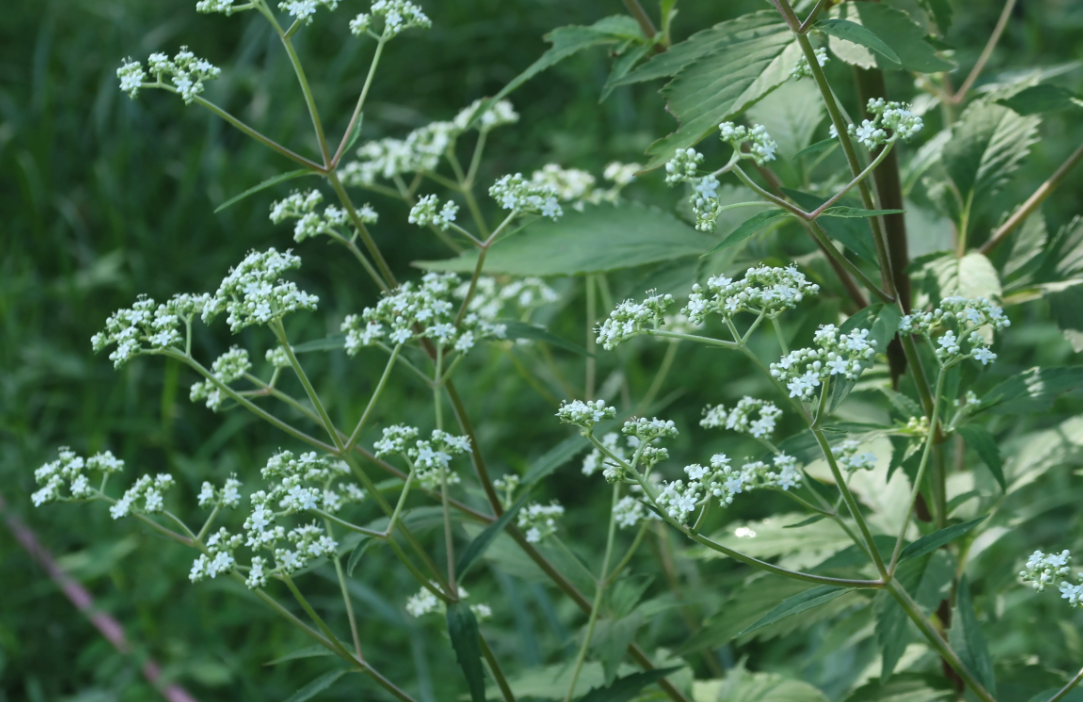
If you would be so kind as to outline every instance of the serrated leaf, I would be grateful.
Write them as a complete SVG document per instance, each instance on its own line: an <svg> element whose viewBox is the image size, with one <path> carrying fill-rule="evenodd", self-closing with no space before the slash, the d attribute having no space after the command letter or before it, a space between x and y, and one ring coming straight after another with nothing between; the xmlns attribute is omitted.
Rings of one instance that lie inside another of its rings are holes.
<svg viewBox="0 0 1083 702"><path fill-rule="evenodd" d="M1083 279L1066 285L1060 286L1046 292L1045 297L1049 303L1050 311L1064 337L1071 345L1075 352L1083 351Z"/></svg>
<svg viewBox="0 0 1083 702"><path fill-rule="evenodd" d="M475 615L465 603L455 602L447 605L447 625L450 639L458 662L467 680L472 702L485 702L486 698L479 629Z"/></svg>
<svg viewBox="0 0 1083 702"><path fill-rule="evenodd" d="M526 339L544 342L580 355L591 355L582 347L553 334L543 327L517 320L502 319L494 321L494 324L502 324L505 328L504 338L509 340Z"/></svg>
<svg viewBox="0 0 1083 702"><path fill-rule="evenodd" d="M663 679L668 675L678 670L678 667L664 668L630 674L614 681L611 685L603 688L594 688L581 698L578 702L628 702L636 698L642 689Z"/></svg>
<svg viewBox="0 0 1083 702"><path fill-rule="evenodd" d="M967 445L974 449L993 475L1002 490L1006 490L1006 484L1003 467L1003 459L995 440L988 430L972 423L956 427L956 433L961 436Z"/></svg>
<svg viewBox="0 0 1083 702"><path fill-rule="evenodd" d="M901 552L899 558L900 563L904 561L921 557L932 552L970 532L985 520L987 515L973 520L947 527L922 537L906 546Z"/></svg>
<svg viewBox="0 0 1083 702"><path fill-rule="evenodd" d="M917 417L924 414L922 409L916 401L901 393L886 387L881 387L881 391L889 401L901 419L907 420L912 417Z"/></svg>
<svg viewBox="0 0 1083 702"><path fill-rule="evenodd" d="M693 702L826 702L827 698L821 690L806 682L788 678L776 673L752 672L744 670L743 662L726 672L725 678L720 680L696 680L693 687Z"/></svg>
<svg viewBox="0 0 1083 702"><path fill-rule="evenodd" d="M1040 211L1035 211L1029 215L1016 232L1000 246L1004 251L999 259L1004 262L1002 268L1002 278L1013 287L1024 285L1032 279L1034 274L1042 265L1045 259L1049 237L1045 219Z"/></svg>
<svg viewBox="0 0 1083 702"><path fill-rule="evenodd" d="M559 443L544 454L532 465L522 479L522 484L527 487L532 486L579 455L591 445L587 439L579 434L575 434Z"/></svg>
<svg viewBox="0 0 1083 702"><path fill-rule="evenodd" d="M1035 367L1021 373L1017 373L995 387L984 396L975 411L989 411L1002 414L1023 415L1047 410L1058 395L1083 386L1083 367L1067 367L1041 368Z"/></svg>
<svg viewBox="0 0 1083 702"><path fill-rule="evenodd" d="M901 66L901 61L894 51L881 39L874 33L861 25L849 20L836 18L822 20L816 23L815 28L827 34L865 47L875 52L890 62Z"/></svg>
<svg viewBox="0 0 1083 702"><path fill-rule="evenodd" d="M285 702L304 702L311 699L321 692L325 691L335 682L350 671L346 669L338 669L324 674L309 683L289 697Z"/></svg>
<svg viewBox="0 0 1083 702"><path fill-rule="evenodd" d="M314 657L318 657L335 655L333 651L322 645L315 645L306 647L282 656L264 664L264 666L274 666L288 661Z"/></svg>
<svg viewBox="0 0 1083 702"><path fill-rule="evenodd" d="M617 676L619 667L627 652L628 645L634 640L635 634L642 622L642 618L636 612L628 616L616 619L612 618L603 619L597 622L594 634L591 643L591 649L595 656L601 661L606 685L612 685Z"/></svg>
<svg viewBox="0 0 1083 702"><path fill-rule="evenodd" d="M944 680L935 676L912 673L902 673L889 680L872 679L845 698L845 702L938 702L955 697L955 690L944 687Z"/></svg>
<svg viewBox="0 0 1083 702"><path fill-rule="evenodd" d="M518 513L529 497L531 492L528 488L523 493L520 498L497 519L490 524L477 536L470 543L460 556L456 569L459 578L462 579L473 565L484 553L494 540Z"/></svg>
<svg viewBox="0 0 1083 702"><path fill-rule="evenodd" d="M886 681L891 677L911 638L908 626L909 620L906 613L887 590L882 590L874 596L873 607L876 616L875 633L881 653L881 681Z"/></svg>
<svg viewBox="0 0 1083 702"><path fill-rule="evenodd" d="M989 693L996 695L996 689L992 661L978 622L971 598L969 582L964 574L958 585L952 626L949 632L949 643L956 652L964 665Z"/></svg>
<svg viewBox="0 0 1083 702"><path fill-rule="evenodd" d="M617 86L620 80L626 76L654 47L655 43L645 43L628 50L614 61L608 78L600 94L599 103L604 102Z"/></svg>
<svg viewBox="0 0 1083 702"><path fill-rule="evenodd" d="M842 244L848 251L873 264L878 266L878 260L872 243L870 231L866 223L851 220L847 218L830 218L817 221L828 237ZM806 211L810 212L821 206L827 199L819 196L783 187L783 192L799 206Z"/></svg>
<svg viewBox="0 0 1083 702"><path fill-rule="evenodd" d="M913 595L926 610L935 610L946 588L950 587L954 574L951 557L947 553L940 551L900 564L896 573L900 585ZM888 591L884 590L876 594L873 604L876 615L876 633L882 656L881 682L887 682L912 639L909 617Z"/></svg>
<svg viewBox="0 0 1083 702"><path fill-rule="evenodd" d="M784 84L748 109L747 122L763 125L776 143L778 159L773 165L778 169L791 170L795 156L808 146L826 113L823 101L814 81L791 81Z"/></svg>
<svg viewBox="0 0 1083 702"><path fill-rule="evenodd" d="M898 60L894 62L881 59L864 47L847 40L831 37L829 47L841 60L867 67L874 65L884 70L897 69L926 73L949 71L955 68L955 64L939 57L934 47L927 41L924 29L913 22L906 13L881 3L847 3L830 12L830 19L846 19L864 27L886 44L895 54Z"/></svg>
<svg viewBox="0 0 1083 702"><path fill-rule="evenodd" d="M926 273L932 277L927 279L927 288L931 296L937 299L953 296L960 296L970 298L985 297L992 300L998 300L1003 295L998 273L990 260L983 254L977 251L970 251L961 258L956 258L952 253L939 254L932 258L924 268Z"/></svg>
<svg viewBox="0 0 1083 702"><path fill-rule="evenodd" d="M244 199L258 192L284 182L300 177L311 175L319 175L315 172L306 168L284 173L266 180L219 205L213 212L216 214Z"/></svg>
<svg viewBox="0 0 1083 702"><path fill-rule="evenodd" d="M920 578L910 590L915 601L928 613L935 611L943 600L949 596L956 572L956 562L954 557L948 552L944 550L936 550L925 559L915 559L910 563L924 562Z"/></svg>
<svg viewBox="0 0 1083 702"><path fill-rule="evenodd" d="M1009 108L1020 115L1027 116L1050 112L1056 112L1071 109L1083 109L1083 102L1078 95L1064 88L1048 84L1040 84L1025 88L1009 97L997 100L996 103Z"/></svg>
<svg viewBox="0 0 1083 702"><path fill-rule="evenodd" d="M578 275L616 270L681 258L699 255L714 243L714 237L698 232L672 215L661 210L633 203L624 203L618 206L605 203L598 205L588 205L580 212L569 208L558 221L541 220L522 233L496 243L488 253L484 268L486 273L541 276ZM472 252L459 257L440 261L422 261L415 264L429 270L473 273L478 255Z"/></svg>
<svg viewBox="0 0 1083 702"><path fill-rule="evenodd" d="M1002 188L1029 152L1031 146L1037 139L1037 130L1040 120L1037 116L1022 116L1001 105L982 103L975 103L966 109L952 130L952 136L943 149L943 163L958 193L960 210L976 214Z"/></svg>
<svg viewBox="0 0 1083 702"><path fill-rule="evenodd" d="M723 249L736 244L749 238L761 230L789 216L789 212L785 210L772 209L757 214L745 221L721 241L701 256L703 258Z"/></svg>
<svg viewBox="0 0 1083 702"><path fill-rule="evenodd" d="M833 206L824 211L821 216L847 218L864 218L897 214L905 214L904 210L895 209L879 210L871 210L859 208L840 206Z"/></svg>
<svg viewBox="0 0 1083 702"><path fill-rule="evenodd" d="M668 109L677 119L680 125L676 132L652 144L647 153L652 157L645 169L656 168L670 159L677 149L692 146L716 128L719 123L733 118L790 78L790 72L799 57L799 50L788 27L774 10L762 10L717 25L713 30L715 39L712 50L683 67L661 91L667 100Z"/></svg>
<svg viewBox="0 0 1083 702"><path fill-rule="evenodd" d="M740 632L737 636L743 636L788 617L799 615L803 612L826 603L850 591L848 588L844 588L832 586L818 586L797 595L788 598L750 626Z"/></svg>

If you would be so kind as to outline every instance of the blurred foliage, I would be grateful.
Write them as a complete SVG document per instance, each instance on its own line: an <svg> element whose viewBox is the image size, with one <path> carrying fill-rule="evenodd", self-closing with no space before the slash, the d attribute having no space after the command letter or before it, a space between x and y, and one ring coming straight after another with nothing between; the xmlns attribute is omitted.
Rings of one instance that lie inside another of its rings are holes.
<svg viewBox="0 0 1083 702"><path fill-rule="evenodd" d="M236 410L217 415L187 401L188 372L144 358L117 373L105 357L92 355L88 341L109 313L143 292L160 299L180 290L208 290L251 247L291 246L288 233L265 219L271 190L214 215L215 206L288 165L205 112L152 92L131 103L116 87L118 61L185 43L226 70L208 95L295 151L314 152L302 99L275 37L257 18L196 15L192 0L45 0L8 4L0 21L0 372L0 491L8 506L125 627L137 653L120 656L77 612L5 530L0 529L0 700L156 700L140 673L141 659L150 656L200 700L283 699L326 669L325 659L310 658L270 667L263 664L309 643L230 583L188 584L191 554L96 508L31 509L32 471L64 444L86 452L109 448L141 472L171 469L182 485L177 497L191 504L204 477L253 474L283 437ZM545 50L541 36L556 26L588 23L623 10L622 4L543 0L461 0L426 4L435 29L391 46L365 117L363 139L400 134L497 91ZM1019 559L1041 544L1081 548L1075 462L1083 438L1061 432L1020 454L1020 461L1055 439L1070 446L1033 481L1006 497L1004 530L975 556L969 572L994 655L1007 662L1001 700L1013 702L1057 683L1027 666L1074 670L1083 658L1082 616L1016 587L993 599L981 596L1013 581ZM598 172L612 159L632 161L675 126L651 82L620 89L599 105L610 62L602 50L569 59L512 94L521 123L493 134L481 181L554 162ZM386 551L371 549L351 581L367 656L386 674L426 702L466 691L441 625L405 616L402 599L417 588ZM868 676L876 654L859 607L811 623L798 634L741 641L686 658L701 679L738 665L804 678L835 699ZM463 390L496 474L524 467L563 437L549 401L522 381L506 354L493 350L472 357ZM485 633L512 675L567 659L581 617L558 590L494 568L471 589L496 612ZM1069 0L1021 2L977 87L1017 70L1071 66L1055 82L1078 92L1083 88L1083 9ZM372 47L350 39L343 20L353 7L320 17L297 41L331 135L342 133ZM726 402L767 388L740 360L692 348L673 369L665 416L694 427L704 401ZM339 250L307 242L302 286L322 298L322 314L291 320L294 338L316 339L336 331L341 317L371 301L377 293ZM1032 366L1071 363L1072 353L1040 300L1017 306L988 384ZM748 570L724 560L671 559L686 548L671 535L636 556L653 573L660 558L702 616L717 611ZM543 487L568 508L565 525L585 559L601 551L608 489L568 465ZM1003 194L1004 210L1021 201L1059 165L1080 139L1077 116L1065 112L1045 117L1039 142ZM312 362L321 392L341 417L356 418L384 363L377 353L350 360L337 353ZM382 216L376 235L394 270L406 272L413 260L447 256L438 241L408 226L402 204L371 197ZM962 69L972 66L1002 7L992 0L956 4L955 22L946 36ZM666 348L645 344L637 352L602 356L598 378L610 378L619 361L637 397L648 387ZM637 639L650 651L678 647L700 619L659 607ZM674 25L674 39L764 5L759 2L698 3L687 0ZM1081 397L1067 396L1040 419L999 416L997 430L1013 441L1036 429L1057 427L1083 409ZM1073 173L1043 208L1051 233L1079 212L1083 170ZM401 382L384 401L383 424L423 412L430 398L423 387ZM739 262L809 254L809 243L775 234L747 246ZM686 432L670 451L676 460L717 450L755 452L737 440ZM558 281L568 310L551 331L583 343L582 292L570 281ZM678 195L649 175L629 189L630 197L674 209ZM324 693L324 699L383 699L369 680L353 675ZM673 271L634 270L610 277L616 300ZM755 520L788 508L774 498L736 504L725 520ZM314 602L333 614L341 606L333 576L309 575ZM835 60L828 72L849 110L857 109L848 67ZM227 349L230 340L221 326L196 337L206 358ZM879 405L857 393L843 410L854 419L879 415ZM894 99L914 96L911 76L892 72L887 89ZM553 350L568 375L582 373L576 356ZM794 316L787 332L808 337L815 324ZM974 230L988 231L1002 213L992 211ZM911 247L931 249L916 226ZM439 543L439 531L422 534L428 545ZM669 589L659 580L649 597Z"/></svg>

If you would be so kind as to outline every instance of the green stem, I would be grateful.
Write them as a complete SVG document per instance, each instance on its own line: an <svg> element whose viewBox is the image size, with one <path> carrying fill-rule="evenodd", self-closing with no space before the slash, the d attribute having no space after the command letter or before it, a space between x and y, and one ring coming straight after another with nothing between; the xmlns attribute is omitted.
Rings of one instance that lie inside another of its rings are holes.
<svg viewBox="0 0 1083 702"><path fill-rule="evenodd" d="M595 333L595 329L597 322L597 306L595 277L592 273L585 277L586 297L586 344L588 355L586 362L586 369L584 394L587 401L594 400L596 378L596 361L597 339Z"/></svg>
<svg viewBox="0 0 1083 702"><path fill-rule="evenodd" d="M788 344L787 343L779 322L777 316L771 318L772 326L776 334L776 336L779 342L782 354L784 356L789 354Z"/></svg>
<svg viewBox="0 0 1083 702"><path fill-rule="evenodd" d="M641 521L640 528L632 544L625 555L618 564L614 567L609 576L609 584L611 584L629 563L639 547L649 526L651 520L643 519Z"/></svg>
<svg viewBox="0 0 1083 702"><path fill-rule="evenodd" d="M347 214L369 252L380 274L375 280L384 292L391 288L397 287L397 282L386 261L364 223L361 219L335 171L330 171L327 175L328 181L336 193L342 205L346 208Z"/></svg>
<svg viewBox="0 0 1083 702"><path fill-rule="evenodd" d="M831 258L836 261L849 273L860 281L872 293L883 302L892 303L896 301L894 297L885 292L870 279L866 275L863 271L854 264L840 252L835 247L817 221L809 221L806 226L814 238L821 246L822 250Z"/></svg>
<svg viewBox="0 0 1083 702"><path fill-rule="evenodd" d="M695 335L651 329L647 329L642 332L648 335L677 340L684 340L711 346L716 346L732 350L736 350L740 348L739 343L733 342Z"/></svg>
<svg viewBox="0 0 1083 702"><path fill-rule="evenodd" d="M1048 700L1048 702L1058 702L1061 700L1077 686L1083 681L1083 670L1079 670L1081 671L1067 683L1064 687Z"/></svg>
<svg viewBox="0 0 1083 702"><path fill-rule="evenodd" d="M345 607L357 658L362 660L362 653L356 619L353 608L340 558L336 552L333 560ZM332 536L332 529L329 521L325 521L325 528L329 537Z"/></svg>
<svg viewBox="0 0 1083 702"><path fill-rule="evenodd" d="M474 184L475 180L487 139L487 131L482 130L479 134L467 173L465 178L462 182L463 190L471 190Z"/></svg>
<svg viewBox="0 0 1083 702"><path fill-rule="evenodd" d="M195 96L193 102L206 108L242 132L276 152L301 165L319 173L326 173L326 168L304 157L281 145L252 128L223 109L199 96Z"/></svg>
<svg viewBox="0 0 1083 702"><path fill-rule="evenodd" d="M289 38L268 10L265 14L271 22L279 36L282 43L287 53L300 85L321 152L324 160L325 168L329 169L333 168L326 138L312 91L296 51Z"/></svg>
<svg viewBox="0 0 1083 702"><path fill-rule="evenodd" d="M517 702L514 694L496 658L488 644L484 636L479 634L479 640L481 647L482 653L489 665L490 671L497 683L505 702Z"/></svg>
<svg viewBox="0 0 1083 702"><path fill-rule="evenodd" d="M292 367L320 418L321 422L340 455L346 454L345 448L341 441L340 436L323 404L291 347L281 320L277 320L271 324L281 346L286 353Z"/></svg>
<svg viewBox="0 0 1083 702"><path fill-rule="evenodd" d="M394 348L383 373L359 421L354 430L346 441L343 447L344 452L349 452L352 448L358 439L361 431L375 406L385 386L397 359L401 348L401 344L397 344Z"/></svg>
<svg viewBox="0 0 1083 702"><path fill-rule="evenodd" d="M619 500L620 486L618 481L613 487L606 545L599 577L596 582L596 591L583 642L577 657L570 683L565 698L565 702L571 702L587 652L589 649L597 619L601 609L602 600L608 584L608 569L615 539L616 523L616 508Z"/></svg>
<svg viewBox="0 0 1083 702"><path fill-rule="evenodd" d="M335 652L346 660L352 660L353 656L349 653L323 620L315 611L307 600L302 594L289 576L284 574L281 577L297 601L316 625L321 630Z"/></svg>
<svg viewBox="0 0 1083 702"><path fill-rule="evenodd" d="M379 40L360 95L346 130L331 162L331 167L335 168L339 162L355 128L356 123L360 116L374 77L376 69L381 57L386 40L382 35Z"/></svg>
<svg viewBox="0 0 1083 702"><path fill-rule="evenodd" d="M635 413L640 414L647 410L661 389L670 371L676 356L680 341L675 339L669 342L667 349L662 361L648 390L636 408Z"/></svg>

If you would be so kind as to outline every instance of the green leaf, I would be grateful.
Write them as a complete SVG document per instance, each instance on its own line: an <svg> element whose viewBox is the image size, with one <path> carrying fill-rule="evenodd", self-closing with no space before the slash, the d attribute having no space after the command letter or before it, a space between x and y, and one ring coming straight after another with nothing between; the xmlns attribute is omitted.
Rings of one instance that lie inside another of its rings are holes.
<svg viewBox="0 0 1083 702"><path fill-rule="evenodd" d="M706 680L698 680L693 683L693 699L697 702L827 702L827 698L822 691L806 682L788 678L776 673L752 672L745 670L743 660L737 666L727 671L724 679Z"/></svg>
<svg viewBox="0 0 1083 702"><path fill-rule="evenodd" d="M881 655L881 681L886 681L891 677L911 638L908 626L909 619L906 613L887 590L882 590L874 596L873 607L876 618L875 632Z"/></svg>
<svg viewBox="0 0 1083 702"><path fill-rule="evenodd" d="M472 702L485 702L486 698L485 691L484 674L481 659L480 635L476 618L469 606L462 602L455 602L447 605L447 623L449 635L458 662L463 671L468 683Z"/></svg>
<svg viewBox="0 0 1083 702"><path fill-rule="evenodd" d="M582 212L570 209L556 222L546 220L535 223L526 232L495 243L485 261L484 272L492 274L551 276L578 275L616 270L690 256L698 256L714 242L714 237L698 232L669 213L635 203L603 204L587 205ZM420 261L416 265L429 270L473 273L478 255L472 252L456 258L440 261Z"/></svg>
<svg viewBox="0 0 1083 702"><path fill-rule="evenodd" d="M640 691L647 686L663 679L668 675L680 669L679 667L670 667L630 674L614 681L611 685L603 688L594 688L581 698L578 702L628 702L636 698Z"/></svg>
<svg viewBox="0 0 1083 702"><path fill-rule="evenodd" d="M323 339L319 339L303 343L292 347L295 354L307 353L318 351L327 351L341 349L345 347L346 334L336 334Z"/></svg>
<svg viewBox="0 0 1083 702"><path fill-rule="evenodd" d="M317 657L335 655L333 651L322 645L315 645L303 648L273 660L264 664L266 666L273 666L288 661L313 657Z"/></svg>
<svg viewBox="0 0 1083 702"><path fill-rule="evenodd" d="M1066 340L1070 343L1075 352L1083 351L1083 281L1075 281L1067 284L1059 285L1046 290L1045 297L1049 304L1051 313Z"/></svg>
<svg viewBox="0 0 1083 702"><path fill-rule="evenodd" d="M358 543L353 550L347 564L347 575L351 577L354 570L366 551L376 542L376 539L361 534L362 538Z"/></svg>
<svg viewBox="0 0 1083 702"><path fill-rule="evenodd" d="M840 243L849 251L862 259L875 265L879 265L875 250L873 246L870 231L866 223L843 217L837 218L821 219L817 221L828 237ZM821 206L827 199L816 195L788 188L783 188L783 192L799 206L806 211L812 211Z"/></svg>
<svg viewBox="0 0 1083 702"><path fill-rule="evenodd" d="M512 340L519 339L526 339L545 342L580 355L592 355L580 346L555 335L543 327L517 320L501 319L493 323L505 325L506 334L504 338Z"/></svg>
<svg viewBox="0 0 1083 702"><path fill-rule="evenodd" d="M534 485L570 461L591 446L590 442L580 434L575 434L562 441L544 454L533 464L522 479L522 484L528 487Z"/></svg>
<svg viewBox="0 0 1083 702"><path fill-rule="evenodd" d="M818 522L825 518L824 515L813 515L813 516L794 524L784 526L783 528L788 529L800 528Z"/></svg>
<svg viewBox="0 0 1083 702"><path fill-rule="evenodd" d="M887 215L900 214L905 214L904 210L895 209L881 210L872 210L841 206L833 206L825 210L821 216L848 218L863 218Z"/></svg>
<svg viewBox="0 0 1083 702"><path fill-rule="evenodd" d="M777 145L777 161L773 164L784 180L791 170L795 179L800 179L794 167L796 155L809 145L819 124L823 121L826 113L823 101L814 81L789 81L749 108L746 119L748 123L764 125Z"/></svg>
<svg viewBox="0 0 1083 702"><path fill-rule="evenodd" d="M552 44L551 48L519 75L510 82L495 96L486 101L476 112L471 121L475 122L494 104L505 97L533 77L569 57L586 49L603 45L612 44L632 38L641 41L645 40L633 18L622 15L606 17L590 26L569 26L557 28L544 36L545 41Z"/></svg>
<svg viewBox="0 0 1083 702"><path fill-rule="evenodd" d="M919 5L930 15L937 26L941 35L946 34L951 26L953 11L949 0L918 0Z"/></svg>
<svg viewBox="0 0 1083 702"><path fill-rule="evenodd" d="M952 130L952 137L943 147L943 163L958 192L960 210L976 213L1003 187L1028 153L1032 144L1037 140L1037 129L1041 118L1034 116L1022 116L1003 106L985 103L975 103L966 109Z"/></svg>
<svg viewBox="0 0 1083 702"><path fill-rule="evenodd" d="M895 577L907 591L913 593L921 606L930 611L937 607L947 588L951 585L954 574L953 559L945 552L941 551L900 564ZM876 595L873 604L876 615L876 632L882 655L881 681L885 682L891 677L898 662L912 639L909 618L902 608L885 589Z"/></svg>
<svg viewBox="0 0 1083 702"><path fill-rule="evenodd" d="M956 652L964 665L991 694L996 694L996 689L992 661L978 622L971 598L969 582L964 574L959 582L953 619L953 625L949 631L949 643Z"/></svg>
<svg viewBox="0 0 1083 702"><path fill-rule="evenodd" d="M860 24L844 19L827 19L817 22L814 28L827 34L865 47L875 52L894 64L901 65L901 61L894 51L874 33Z"/></svg>
<svg viewBox="0 0 1083 702"><path fill-rule="evenodd" d="M285 702L304 702L314 697L321 692L326 690L341 677L351 671L347 669L338 669L324 674L309 683L289 697Z"/></svg>
<svg viewBox="0 0 1083 702"><path fill-rule="evenodd" d="M886 44L897 57L897 61L885 60L882 54L874 54L864 47L847 38L843 39L832 35L829 39L829 47L841 60L868 68L874 66L887 70L892 69L926 73L951 71L956 65L937 56L935 48L926 40L925 30L913 22L906 13L881 3L847 3L831 11L829 19L845 19L860 25Z"/></svg>
<svg viewBox="0 0 1083 702"><path fill-rule="evenodd" d="M799 614L807 610L826 603L850 591L848 588L844 588L832 586L818 586L787 599L756 622L739 633L738 636L746 635L782 619Z"/></svg>
<svg viewBox="0 0 1083 702"><path fill-rule="evenodd" d="M1074 93L1061 87L1047 84L1041 84L1025 88L1009 97L997 100L996 103L1009 108L1018 114L1024 116L1034 115L1044 113L1083 108L1083 101Z"/></svg>
<svg viewBox="0 0 1083 702"><path fill-rule="evenodd" d="M732 119L790 78L790 72L800 54L791 32L774 10L762 10L722 23L711 29L710 49L683 67L663 89L669 110L681 124L676 132L654 143L646 152L652 157L646 168L656 168L670 159L677 149L691 146L716 129L720 122Z"/></svg>
<svg viewBox="0 0 1083 702"><path fill-rule="evenodd" d="M490 524L476 537L472 541L462 553L457 564L456 570L460 579L464 578L466 574L479 557L483 555L493 541L517 514L529 497L531 491L527 488L516 502L497 519Z"/></svg>
<svg viewBox="0 0 1083 702"><path fill-rule="evenodd" d="M1060 692L1062 688L1052 688L1032 696L1028 702L1047 702L1055 695ZM1076 688L1060 699L1059 702L1083 702L1083 689Z"/></svg>
<svg viewBox="0 0 1083 702"><path fill-rule="evenodd" d="M601 661L606 685L612 685L617 676L620 665L627 653L628 646L634 639L637 630L642 623L642 617L637 613L633 613L628 616L616 619L612 618L603 619L597 622L594 634L591 643L591 649L595 656Z"/></svg>
<svg viewBox="0 0 1083 702"><path fill-rule="evenodd" d="M984 297L995 300L1001 298L1002 290L998 273L992 263L985 255L977 251L970 251L960 259L950 252L938 252L922 259L915 259L914 264L917 269L914 273L914 278L924 278L924 287L931 298L938 299L956 295L971 298Z"/></svg>
<svg viewBox="0 0 1083 702"><path fill-rule="evenodd" d="M995 413L1017 415L1048 411L1057 395L1083 386L1083 367L1067 367L1041 368L1035 367L1023 372L1015 374L989 391L982 399L975 411L979 412L989 410Z"/></svg>
<svg viewBox="0 0 1083 702"><path fill-rule="evenodd" d="M955 691L944 686L944 678L908 672L897 675L888 680L873 679L856 690L845 698L845 702L937 702L955 698Z"/></svg>
<svg viewBox="0 0 1083 702"><path fill-rule="evenodd" d="M789 211L777 209L772 209L757 214L745 221L725 238L701 256L702 258L747 239L766 227L790 215Z"/></svg>
<svg viewBox="0 0 1083 702"><path fill-rule="evenodd" d="M357 121L342 152L344 154L350 151L356 143L360 136L364 119L364 115L363 112L358 115Z"/></svg>
<svg viewBox="0 0 1083 702"><path fill-rule="evenodd" d="M1003 467L1003 459L995 440L988 430L972 423L956 427L956 433L961 436L967 445L974 449L996 479L1002 490L1006 490L1006 484Z"/></svg>
<svg viewBox="0 0 1083 702"><path fill-rule="evenodd" d="M238 202L256 193L286 181L300 177L318 174L307 168L288 172L268 179L232 198L217 207L213 212L216 214Z"/></svg>
<svg viewBox="0 0 1083 702"><path fill-rule="evenodd" d="M839 142L837 138L829 138L814 143L806 147L797 153L794 157L796 159L806 156L813 155L834 147L838 146Z"/></svg>
<svg viewBox="0 0 1083 702"><path fill-rule="evenodd" d="M973 520L944 528L933 533L922 537L906 546L902 551L899 558L900 563L907 560L917 558L930 553L970 532L988 517L984 516Z"/></svg>
<svg viewBox="0 0 1083 702"><path fill-rule="evenodd" d="M618 82L630 72L639 61L643 59L654 47L655 43L646 43L637 46L627 51L615 60L606 83L603 87L599 102L604 102L617 86Z"/></svg>

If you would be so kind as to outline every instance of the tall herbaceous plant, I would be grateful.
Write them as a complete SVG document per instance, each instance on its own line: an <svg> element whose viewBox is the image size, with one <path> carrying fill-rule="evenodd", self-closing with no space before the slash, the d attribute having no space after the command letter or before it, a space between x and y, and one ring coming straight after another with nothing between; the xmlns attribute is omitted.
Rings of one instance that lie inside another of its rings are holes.
<svg viewBox="0 0 1083 702"><path fill-rule="evenodd" d="M365 139L365 103L379 91L380 60L421 40L434 23L422 7L406 0L378 0L350 18L346 0L199 0L196 11L270 24L295 71L319 150L306 156L272 140L206 98L205 86L226 71L186 49L125 59L117 71L121 90L140 101L173 92L185 106L208 110L292 163L294 169L246 191L281 190L268 215L273 238L295 240L252 251L205 290L158 301L142 296L108 318L90 343L119 367L166 357L194 370L191 399L212 411L247 411L282 432L266 460L220 482L202 482L195 505L179 500L174 476L127 465L108 450L86 457L66 447L37 471L33 503L94 502L191 550L191 586L231 578L332 656L325 675L290 699L308 699L350 671L344 682L376 696L415 700L416 681L385 676L364 653L384 645L382 627L351 595L350 581L371 549L386 549L417 582L396 604L447 637L463 676L440 686L441 699L677 700L758 699L780 685L786 700L824 700L817 687L716 656L718 647L795 630L805 622L834 622L845 634L825 639L838 650L864 641L876 651L869 674L854 672L834 692L860 700L996 699L999 667L981 630L995 599L1048 590L1083 608L1083 575L1053 537L1012 568L1019 577L984 584L977 608L967 565L1014 524L1009 496L1035 477L997 439L1011 429L997 415L1045 410L1058 394L1083 385L1078 368L996 369L1011 307L1046 296L1070 343L1081 344L1070 296L1083 278L1083 225L1078 218L1049 236L1038 208L1083 154L1078 150L1025 202L997 198L1036 140L1043 111L1074 108L1079 98L1024 71L974 87L1012 12L1012 0L961 87L943 37L952 19L947 0L922 0L905 12L886 3L770 0L772 6L671 41L676 0L661 0L658 26L637 0L626 0L627 14L547 34L553 47L501 92L399 138ZM679 129L650 146L645 164L612 163L599 175L555 164L482 182L487 139L494 129L515 130L520 117L505 97L531 77L575 52L605 46L614 62L601 98L626 85L657 79ZM483 562L516 576L527 563L565 597L558 616L570 627L542 671L530 670L503 631L516 614L509 601L471 599L464 581L493 577ZM328 134L293 37L329 21L347 22L353 40L371 44L371 63L344 134ZM490 435L478 403L455 386L485 358L513 359L509 379L550 402L548 423L552 444L524 447ZM290 317L320 315L326 304L294 281L310 239L335 247L383 291L379 298L351 300L339 333L323 340L289 338ZM318 394L302 360L319 351L383 359L382 370L356 365L371 391L355 424ZM393 271L371 233L390 218L413 225L411 235L441 241L452 257ZM568 508L541 496L550 481L606 490L608 521L576 534L562 528ZM656 179L683 191L676 216L628 198L635 179ZM247 340L213 360L195 357L192 338L218 323ZM383 398L392 383L422 387L433 399L426 417L410 416ZM758 502L793 512L733 529L732 511ZM659 642L649 624L671 609L685 617L684 639ZM710 382L681 387L669 379L685 359L710 366ZM698 426L659 416L680 396L704 406ZM936 228L947 245L911 259L916 227ZM311 597L317 571L338 582L342 605ZM495 454L539 457L531 465L493 470ZM720 558L733 559L717 583L696 569ZM367 191L403 203L382 213L359 197ZM1064 700L1082 674L1036 698ZM913 87L902 102L887 94L885 78ZM586 319L585 339L554 334ZM318 187L287 190L301 176L318 176ZM428 529L412 516L427 508L439 517Z"/></svg>

